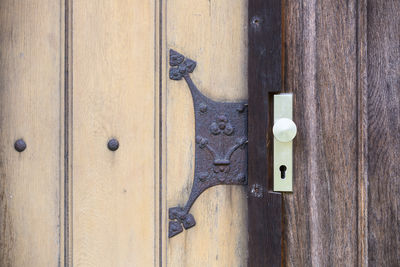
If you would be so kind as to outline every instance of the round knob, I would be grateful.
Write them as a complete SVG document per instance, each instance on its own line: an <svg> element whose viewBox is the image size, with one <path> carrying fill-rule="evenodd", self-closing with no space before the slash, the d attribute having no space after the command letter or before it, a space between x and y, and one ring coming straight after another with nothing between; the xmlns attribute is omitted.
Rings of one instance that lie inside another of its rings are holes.
<svg viewBox="0 0 400 267"><path fill-rule="evenodd" d="M296 124L290 119L286 118L281 118L276 121L273 127L273 134L276 139L281 142L290 142L296 136L297 130Z"/></svg>

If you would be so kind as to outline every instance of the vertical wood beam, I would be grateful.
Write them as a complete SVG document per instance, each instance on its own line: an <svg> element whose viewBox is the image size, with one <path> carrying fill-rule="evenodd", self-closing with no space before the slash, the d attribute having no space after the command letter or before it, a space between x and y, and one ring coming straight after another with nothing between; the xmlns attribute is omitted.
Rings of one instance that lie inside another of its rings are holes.
<svg viewBox="0 0 400 267"><path fill-rule="evenodd" d="M282 78L281 71L282 67L281 52L282 43L281 24L282 19L281 0L249 0L248 7L248 88L249 92L248 147L248 233L249 237L248 246L249 253L248 266L280 266L281 262L282 204L281 194L272 193L272 123L271 118L272 102L272 93L281 91Z"/></svg>
<svg viewBox="0 0 400 267"><path fill-rule="evenodd" d="M156 87L155 34L155 17L156 7L154 1L129 0L73 1L72 39L73 49L71 56L73 80L70 85L73 89L72 99L73 103L71 147L73 169L70 174L72 178L72 210L70 219L72 223L72 266L156 266L158 237L157 212L157 183L156 170L159 159L155 149L158 136L157 104L158 92ZM113 138L119 141L119 149L113 152L107 148L108 140Z"/></svg>
<svg viewBox="0 0 400 267"><path fill-rule="evenodd" d="M60 1L41 0L29 1L19 1L5 0L0 2L0 198L0 266L58 266L60 259L60 191L62 143L60 106L62 93L62 38L61 31L62 25ZM20 138L24 139L27 148L22 152L17 152L14 148L14 142Z"/></svg>
<svg viewBox="0 0 400 267"><path fill-rule="evenodd" d="M398 266L400 262L400 178L400 16L400 1L388 1L368 0L367 5L367 17L368 25L367 42L368 48L367 63L367 80L368 88L367 92L368 122L368 146L367 150L368 184L368 266Z"/></svg>
<svg viewBox="0 0 400 267"><path fill-rule="evenodd" d="M233 102L245 100L247 95L247 0L234 1L230 0L209 1L205 0L177 0L175 1L165 1L164 18L165 33L163 41L168 49L173 49L196 61L197 65L191 76L200 91L208 97L216 101ZM246 266L247 256L247 206L245 186L221 186L210 187L198 198L190 211L196 219L196 226L170 239L166 239L163 249L166 260L162 266L205 266L209 267L228 266ZM193 172L195 165L195 119L192 98L185 82L179 82L169 79L167 68L163 75L163 95L165 100L163 108L163 120L165 124L163 149L165 153L162 158L165 165L163 178L164 210L168 213L168 208L181 205L187 201L193 180ZM163 238L167 238L168 224L168 214L164 215ZM163 66L169 66L167 48L163 58Z"/></svg>
<svg viewBox="0 0 400 267"><path fill-rule="evenodd" d="M360 160L359 133L360 121L358 82L360 77L357 71L357 15L358 5L362 1L326 1L306 0L302 1L285 1L285 70L284 87L294 93L294 117L299 131L294 143L294 194L284 194L284 266L357 266L358 252L359 203L358 180L361 176L357 164Z"/></svg>

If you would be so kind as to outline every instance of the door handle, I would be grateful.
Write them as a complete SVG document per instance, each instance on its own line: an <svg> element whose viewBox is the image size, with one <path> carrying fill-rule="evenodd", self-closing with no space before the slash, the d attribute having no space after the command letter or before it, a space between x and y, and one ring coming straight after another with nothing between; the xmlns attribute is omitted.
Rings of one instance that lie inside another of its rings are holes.
<svg viewBox="0 0 400 267"><path fill-rule="evenodd" d="M292 142L297 133L297 129L296 125L292 120L292 106L293 98L292 94L278 94L274 96L274 117L273 134L274 138L273 145L273 190L277 192L292 192L293 161Z"/></svg>

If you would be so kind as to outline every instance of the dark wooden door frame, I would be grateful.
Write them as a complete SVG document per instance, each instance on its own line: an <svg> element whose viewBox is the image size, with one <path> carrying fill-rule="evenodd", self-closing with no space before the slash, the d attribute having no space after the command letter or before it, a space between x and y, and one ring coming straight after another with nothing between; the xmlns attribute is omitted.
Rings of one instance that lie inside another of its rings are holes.
<svg viewBox="0 0 400 267"><path fill-rule="evenodd" d="M281 0L249 0L248 7L248 18L249 22L248 33L248 85L249 97L248 102L249 106L248 121L248 201L248 233L249 237L248 248L248 266L281 266L282 224L282 194L272 192L272 142L272 93L281 91L282 79L282 9Z"/></svg>

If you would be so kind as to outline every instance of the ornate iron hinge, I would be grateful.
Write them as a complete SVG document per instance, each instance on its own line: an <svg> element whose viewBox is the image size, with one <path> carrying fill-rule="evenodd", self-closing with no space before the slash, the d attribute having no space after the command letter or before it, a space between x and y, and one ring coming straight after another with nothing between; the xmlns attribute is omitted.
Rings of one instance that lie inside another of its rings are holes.
<svg viewBox="0 0 400 267"><path fill-rule="evenodd" d="M241 102L234 103L226 102L217 102L210 99L203 95L194 84L189 74L193 72L196 66L196 62L173 50L170 50L169 61L170 66L169 77L173 80L185 80L190 90L193 99L195 116L195 140L196 144L195 153L195 167L193 184L189 198L186 204L182 206L173 207L169 209L169 237L172 237L182 232L183 228L188 229L194 226L196 223L193 215L189 213L191 207L200 194L210 187L218 185L247 185L247 102Z"/></svg>

